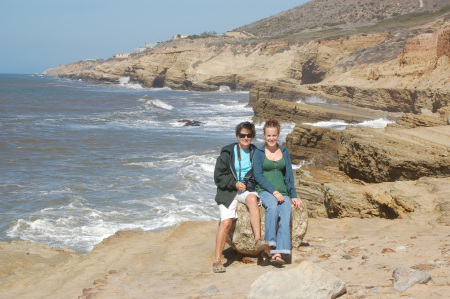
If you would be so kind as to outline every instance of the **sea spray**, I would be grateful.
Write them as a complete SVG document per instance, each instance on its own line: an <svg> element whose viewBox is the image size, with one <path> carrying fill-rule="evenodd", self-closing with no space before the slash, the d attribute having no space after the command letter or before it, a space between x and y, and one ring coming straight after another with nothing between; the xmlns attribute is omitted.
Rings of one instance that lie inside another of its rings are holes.
<svg viewBox="0 0 450 299"><path fill-rule="evenodd" d="M368 120L360 123L352 124L346 123L346 122L342 120L322 121L314 123L304 123L302 124L308 125L327 128L330 128L338 130L344 130L347 126L351 125L352 126L365 126L375 128L384 128L389 124L396 122L382 118L379 119L372 120Z"/></svg>

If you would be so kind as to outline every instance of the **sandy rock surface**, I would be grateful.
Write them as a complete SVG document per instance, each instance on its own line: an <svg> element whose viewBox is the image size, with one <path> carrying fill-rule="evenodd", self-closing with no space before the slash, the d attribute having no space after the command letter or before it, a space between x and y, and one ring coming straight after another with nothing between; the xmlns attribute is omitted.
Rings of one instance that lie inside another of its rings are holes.
<svg viewBox="0 0 450 299"><path fill-rule="evenodd" d="M314 218L309 220L308 232L301 247L293 249L292 263L280 269L268 264L244 263L241 255L234 254L234 250L227 248L224 253L227 272L222 274L213 274L212 269L217 222L185 222L174 228L157 233L120 232L97 245L92 252L82 255L69 251L51 248L45 245L27 242L0 243L0 293L2 298L213 298L246 297L253 282L263 274L272 270L281 271L292 269L306 259L347 283L347 293L340 298L382 298L388 295L392 298L410 297L417 298L443 298L449 293L450 239L448 226L437 223L432 213L413 219L392 220L380 219L357 219L353 218L335 219ZM392 290L393 271L400 267L409 267L427 272L433 279L426 284L414 286L402 293ZM8 259L9 255L17 258Z"/></svg>

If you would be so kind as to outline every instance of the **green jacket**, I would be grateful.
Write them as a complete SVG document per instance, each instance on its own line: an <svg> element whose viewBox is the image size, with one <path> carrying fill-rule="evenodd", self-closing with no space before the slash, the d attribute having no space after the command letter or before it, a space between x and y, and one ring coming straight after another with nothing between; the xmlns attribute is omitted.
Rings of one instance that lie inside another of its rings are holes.
<svg viewBox="0 0 450 299"><path fill-rule="evenodd" d="M217 187L217 191L215 199L218 205L222 204L228 208L232 202L237 193L236 185L237 181L237 177L236 172L234 165L235 162L234 147L239 145L237 143L233 143L226 146L222 148L219 157L217 158L214 173L214 180ZM252 143L250 146L250 154L252 169L248 171L245 177L253 177L253 154L256 148Z"/></svg>

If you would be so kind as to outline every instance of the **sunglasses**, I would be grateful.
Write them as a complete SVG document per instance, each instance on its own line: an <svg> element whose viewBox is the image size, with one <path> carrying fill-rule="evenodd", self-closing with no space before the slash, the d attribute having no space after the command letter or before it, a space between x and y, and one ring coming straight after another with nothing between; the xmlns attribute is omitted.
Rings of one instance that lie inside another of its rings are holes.
<svg viewBox="0 0 450 299"><path fill-rule="evenodd" d="M238 134L239 138L243 138L242 139L246 137L251 138L253 138L254 137L252 133L248 134L244 134L240 133Z"/></svg>

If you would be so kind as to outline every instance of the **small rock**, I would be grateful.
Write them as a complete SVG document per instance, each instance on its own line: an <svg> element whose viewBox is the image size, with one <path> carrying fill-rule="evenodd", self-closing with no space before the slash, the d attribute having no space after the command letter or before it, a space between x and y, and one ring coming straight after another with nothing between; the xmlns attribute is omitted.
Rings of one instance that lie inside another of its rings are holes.
<svg viewBox="0 0 450 299"><path fill-rule="evenodd" d="M259 258L251 257L243 257L242 260L242 262L247 264L250 263L257 263L258 259Z"/></svg>
<svg viewBox="0 0 450 299"><path fill-rule="evenodd" d="M370 258L369 257L364 255L363 254L362 259L366 260Z"/></svg>
<svg viewBox="0 0 450 299"><path fill-rule="evenodd" d="M347 254L348 255L345 255L341 258L348 260L352 259L352 256Z"/></svg>
<svg viewBox="0 0 450 299"><path fill-rule="evenodd" d="M431 280L431 276L425 272L416 270L409 268L400 267L395 270L393 274L394 278L393 289L399 292L403 292L414 285L418 283L423 284Z"/></svg>
<svg viewBox="0 0 450 299"><path fill-rule="evenodd" d="M405 246L398 246L400 247L396 247L395 250L396 252L401 251L406 251L407 249L407 247Z"/></svg>
<svg viewBox="0 0 450 299"><path fill-rule="evenodd" d="M332 256L329 254L322 254L324 255L320 255L319 258L328 258Z"/></svg>
<svg viewBox="0 0 450 299"><path fill-rule="evenodd" d="M384 248L381 253L384 253L382 254L387 253L394 253L395 251L393 249L389 248Z"/></svg>
<svg viewBox="0 0 450 299"><path fill-rule="evenodd" d="M219 291L215 286L211 286L207 288L200 294L202 295L211 294L215 294L219 292Z"/></svg>

